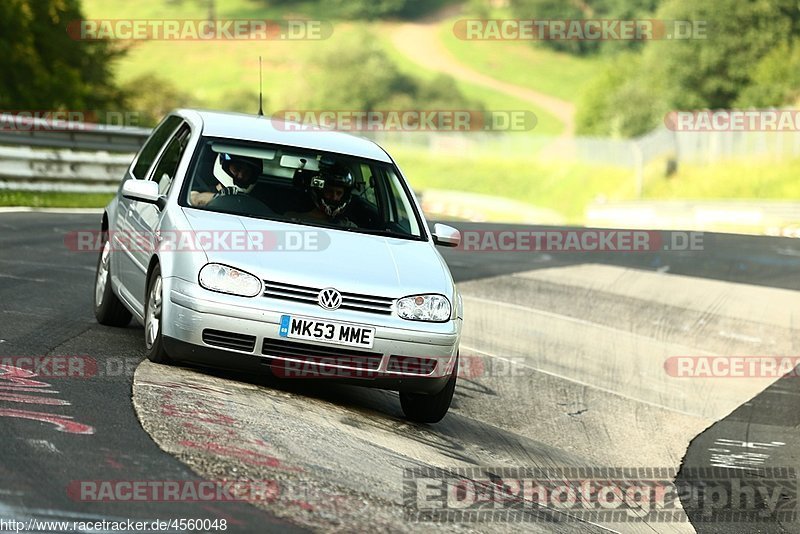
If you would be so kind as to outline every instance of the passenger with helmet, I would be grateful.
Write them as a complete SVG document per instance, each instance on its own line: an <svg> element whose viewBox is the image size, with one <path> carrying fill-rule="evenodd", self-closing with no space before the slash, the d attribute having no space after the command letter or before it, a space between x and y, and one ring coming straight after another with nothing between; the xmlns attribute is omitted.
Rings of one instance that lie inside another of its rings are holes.
<svg viewBox="0 0 800 534"><path fill-rule="evenodd" d="M333 224L344 227L355 227L357 226L346 217L346 211L351 199L354 186L354 178L347 168L340 165L332 165L328 166L320 166L320 171L318 176L310 179L308 191L314 206L311 211L304 213L287 213L287 217L300 218L306 221Z"/></svg>
<svg viewBox="0 0 800 534"><path fill-rule="evenodd" d="M204 206L216 198L227 195L248 194L253 190L262 171L261 159L251 157L224 153L220 153L215 160L213 174L217 182L213 191L206 191L192 190L190 194L190 201L193 206Z"/></svg>

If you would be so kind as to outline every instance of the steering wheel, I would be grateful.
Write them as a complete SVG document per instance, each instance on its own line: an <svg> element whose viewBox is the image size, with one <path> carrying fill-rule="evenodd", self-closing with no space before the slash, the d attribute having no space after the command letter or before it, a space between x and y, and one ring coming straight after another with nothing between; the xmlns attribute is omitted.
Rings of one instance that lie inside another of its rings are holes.
<svg viewBox="0 0 800 534"><path fill-rule="evenodd" d="M274 215L274 211L265 204L254 197L247 194L238 194L234 195L224 195L218 196L211 200L207 205L208 208L237 214L246 215L269 216Z"/></svg>

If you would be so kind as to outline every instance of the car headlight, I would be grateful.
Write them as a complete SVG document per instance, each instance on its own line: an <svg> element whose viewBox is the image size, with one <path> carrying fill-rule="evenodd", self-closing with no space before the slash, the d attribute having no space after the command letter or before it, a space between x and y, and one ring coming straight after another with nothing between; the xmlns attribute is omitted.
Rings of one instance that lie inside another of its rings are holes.
<svg viewBox="0 0 800 534"><path fill-rule="evenodd" d="M209 290L225 293L248 297L253 297L259 295L262 290L262 282L256 277L243 271L221 264L210 263L206 265L200 270L199 277L199 282L202 287Z"/></svg>
<svg viewBox="0 0 800 534"><path fill-rule="evenodd" d="M404 319L420 321L441 322L446 321L450 318L451 312L451 306L449 301L444 295L431 294L426 295L418 295L402 298L397 301L397 311L399 316Z"/></svg>

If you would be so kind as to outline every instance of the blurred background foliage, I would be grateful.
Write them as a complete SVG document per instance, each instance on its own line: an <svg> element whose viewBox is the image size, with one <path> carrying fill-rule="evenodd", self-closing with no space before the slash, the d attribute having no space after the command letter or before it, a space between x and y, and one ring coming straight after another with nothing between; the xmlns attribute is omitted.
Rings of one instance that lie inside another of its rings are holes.
<svg viewBox="0 0 800 534"><path fill-rule="evenodd" d="M512 0L513 11L520 17L525 13L547 13L546 18L651 18L666 20L705 21L706 39L655 40L644 43L624 42L579 42L564 45L555 40L535 45L558 47L572 54L609 54L613 58L598 75L587 83L578 105L577 130L578 134L629 137L643 134L659 125L667 111L677 109L720 109L734 107L761 107L790 105L797 99L800 77L798 49L800 30L800 6L796 0L715 0L711 2L692 0L585 0L580 2L549 0Z"/></svg>
<svg viewBox="0 0 800 534"><path fill-rule="evenodd" d="M538 123L524 149L490 155L459 152L455 144L442 151L409 143L396 152L415 187L446 187L455 177L460 189L515 198L559 210L571 219L579 217L586 203L595 198L622 199L634 197L629 169L588 167L569 160L552 163L541 157L544 145L567 130L563 109L574 110L575 135L633 139L662 125L666 112L677 110L800 106L800 1L791 0L136 0L1 0L0 11L0 110L71 110L136 112L138 126L152 126L172 108L188 106L254 113L258 108L258 56L264 57L263 93L266 113L284 110L397 110L412 109L529 110L537 115ZM333 25L330 39L181 42L169 41L82 41L73 39L66 30L68 23L82 19L314 19ZM453 23L462 18L571 19L651 19L703 21L706 38L651 41L464 41L454 34ZM645 197L684 198L687 193L703 197L796 196L797 161L783 162L734 162L664 174L663 167L645 176ZM443 69L424 61L433 45L439 58L448 56L458 68ZM422 44L396 38L409 24L424 33ZM526 92L558 99L563 107L560 115ZM739 169L749 169L746 177L732 175Z"/></svg>
<svg viewBox="0 0 800 534"><path fill-rule="evenodd" d="M379 110L433 109L483 109L482 102L470 100L460 91L452 77L440 74L429 80L412 76L401 71L376 38L375 33L364 26L356 26L340 38L333 41L319 53L306 58L301 69L303 76L297 77L286 103L289 108L318 110L327 109L374 111Z"/></svg>
<svg viewBox="0 0 800 534"><path fill-rule="evenodd" d="M462 7L473 16L492 16L498 5L505 6L504 14L520 18L705 20L707 39L648 41L537 41L526 45L596 62L596 75L582 79L578 88L573 80L555 80L577 92L577 134L631 138L657 127L667 110L791 105L800 98L800 10L797 0L716 0L712 2L685 0L471 0ZM234 79L217 87L201 76L191 90L161 60L174 60L184 43L149 43L152 54L141 54L142 44L113 41L90 42L72 39L65 30L68 23L85 17L80 0L4 0L0 5L0 69L0 105L6 109L134 109L140 112L143 124L153 124L170 108L195 105L250 112L255 106L257 88L252 59L244 66L240 56L215 56L210 50L205 61L188 59L186 68L229 71ZM290 60L267 65L268 101L274 108L340 108L344 109L485 107L486 99L466 97L462 85L444 74L429 80L401 70L386 49L383 21L423 18L454 2L444 0L143 0L130 8L145 18L161 13L219 16L312 16L322 14L348 30L338 32L322 46L297 45ZM124 1L86 0L94 16L110 16ZM246 52L253 56L261 52L250 46ZM118 69L120 62L134 68Z"/></svg>
<svg viewBox="0 0 800 534"><path fill-rule="evenodd" d="M55 109L117 109L123 104L125 96L114 80L111 70L113 62L126 51L110 42L89 42L73 40L65 30L69 22L82 18L80 0L3 0L0 4L0 86L0 105L4 109L46 110Z"/></svg>
<svg viewBox="0 0 800 534"><path fill-rule="evenodd" d="M85 18L80 0L4 0L0 5L0 67L4 74L0 81L0 107L9 110L89 110L96 112L125 109L138 111L140 126L152 126L171 109L184 106L212 107L234 111L253 111L257 109L258 87L256 78L247 84L233 82L212 98L204 97L203 91L188 91L157 55L145 58L149 65L130 76L116 70L120 60L138 52L142 44L119 41L83 41L74 39L65 31L69 23ZM452 78L443 75L427 80L402 73L382 47L374 29L358 22L351 31L341 33L321 48L300 45L291 62L293 71L303 75L279 78L280 91L275 106L309 109L440 109L459 108L482 109L484 104L465 98ZM347 19L370 20L383 17L418 17L438 8L445 2L422 0L328 0L325 12ZM198 9L208 16L219 15L219 6L207 0L156 0L150 7L186 8L196 13ZM299 9L301 15L314 9L316 3L285 0L247 0L249 9L260 3L271 9ZM224 78L227 67L236 75L242 66L226 61L215 64L201 58L205 70L217 70ZM170 59L175 60L181 43L154 43L154 49L168 47ZM274 88L276 79L267 67L264 83ZM213 47L220 43L197 43ZM269 108L269 96L264 104Z"/></svg>

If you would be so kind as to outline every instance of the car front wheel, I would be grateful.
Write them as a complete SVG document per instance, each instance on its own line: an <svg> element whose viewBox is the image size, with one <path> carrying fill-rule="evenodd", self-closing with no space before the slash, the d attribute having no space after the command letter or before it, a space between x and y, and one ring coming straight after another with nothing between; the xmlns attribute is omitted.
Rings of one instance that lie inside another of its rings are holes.
<svg viewBox="0 0 800 534"><path fill-rule="evenodd" d="M170 363L170 359L164 350L162 330L163 306L163 283L160 271L160 267L156 266L150 278L150 282L148 288L145 309L145 323L144 328L145 332L146 354L148 359L155 363L166 364Z"/></svg>
<svg viewBox="0 0 800 534"><path fill-rule="evenodd" d="M403 392L399 393L402 410L409 420L420 423L434 423L438 422L445 416L449 409L456 386L458 370L458 356L457 358L452 373L445 386L441 391L435 394L426 394Z"/></svg>
<svg viewBox="0 0 800 534"><path fill-rule="evenodd" d="M111 257L111 243L104 234L103 247L98 259L96 271L94 298L94 310L97 321L102 325L123 327L129 324L132 316L112 290L110 273Z"/></svg>

